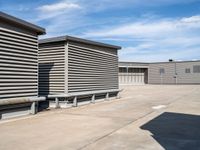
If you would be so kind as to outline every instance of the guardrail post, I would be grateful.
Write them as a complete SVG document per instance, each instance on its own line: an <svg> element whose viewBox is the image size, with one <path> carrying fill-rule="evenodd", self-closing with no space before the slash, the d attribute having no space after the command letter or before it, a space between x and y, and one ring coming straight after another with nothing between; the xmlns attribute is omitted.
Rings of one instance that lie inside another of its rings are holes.
<svg viewBox="0 0 200 150"><path fill-rule="evenodd" d="M91 100L92 103L95 103L95 94L93 94Z"/></svg>
<svg viewBox="0 0 200 150"><path fill-rule="evenodd" d="M73 107L77 107L78 105L77 100L77 96L75 96L73 100Z"/></svg>
<svg viewBox="0 0 200 150"><path fill-rule="evenodd" d="M105 100L109 100L109 93L106 93L106 97Z"/></svg>
<svg viewBox="0 0 200 150"><path fill-rule="evenodd" d="M64 101L66 103L64 103L66 107L68 103L68 100L65 96Z"/></svg>
<svg viewBox="0 0 200 150"><path fill-rule="evenodd" d="M116 99L120 99L121 98L120 93L121 92L118 92L116 98Z"/></svg>
<svg viewBox="0 0 200 150"><path fill-rule="evenodd" d="M34 115L35 113L36 115L36 102L32 102L31 107L30 113Z"/></svg>
<svg viewBox="0 0 200 150"><path fill-rule="evenodd" d="M57 98L55 98L55 108L59 108L60 107L59 104L59 99Z"/></svg>

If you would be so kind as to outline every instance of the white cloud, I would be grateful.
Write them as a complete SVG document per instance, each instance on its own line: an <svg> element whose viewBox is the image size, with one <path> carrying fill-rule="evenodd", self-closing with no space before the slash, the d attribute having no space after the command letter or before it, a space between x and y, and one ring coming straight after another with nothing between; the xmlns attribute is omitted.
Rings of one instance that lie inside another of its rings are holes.
<svg viewBox="0 0 200 150"><path fill-rule="evenodd" d="M154 44L149 42L150 43L145 43L139 44L135 46L126 47L122 48L122 51L123 55L127 54L125 55L134 54L140 52L142 51L140 50L150 49L148 48L153 48L155 45Z"/></svg>
<svg viewBox="0 0 200 150"><path fill-rule="evenodd" d="M101 37L105 38L118 37L127 37L127 39L131 37L140 38L158 38L162 37L169 36L169 34L174 36L177 35L183 34L186 32L188 33L190 28L196 28L200 29L200 16L193 16L193 17L177 19L167 19L155 20L151 20L145 21L147 20L142 20L138 22L130 23L124 25L116 26L118 27L113 27L106 29L94 31L89 31L85 33L85 37Z"/></svg>
<svg viewBox="0 0 200 150"><path fill-rule="evenodd" d="M37 8L38 12L37 21L44 21L46 25L47 33L46 37L68 34L77 35L81 37L101 41L112 43L123 47L119 54L120 60L139 61L166 60L170 58L179 59L191 58L198 57L197 51L197 46L199 46L200 36L200 15L180 18L159 18L159 16L153 14L147 15L141 14L141 17L135 17L134 15L130 18L113 18L113 16L110 18L106 17L102 19L94 16L95 15L103 15L107 9L115 11L122 8L122 9L131 7L131 9L139 7L147 7L178 4L193 2L197 0L152 0L150 5L149 0L142 1L138 0L131 1L129 0L118 0L117 3L112 0L91 1L85 0L60 0L59 2L51 4L46 4Z"/></svg>
<svg viewBox="0 0 200 150"><path fill-rule="evenodd" d="M153 62L164 61L168 61L169 59L180 60L195 60L193 59L199 60L200 56L199 52L199 48L189 48L181 49L177 48L169 49L160 48L159 51L155 48L157 47L152 48L148 51L142 51L141 49L140 53L138 49L138 51L133 51L132 52L131 47L128 47L131 49L127 52L126 50L128 50L125 48L119 51L119 60L122 61L127 61L144 62ZM133 48L134 50L134 47Z"/></svg>
<svg viewBox="0 0 200 150"><path fill-rule="evenodd" d="M200 15L195 16L172 19L168 18L164 18L155 20L144 19L131 23L120 25L112 26L105 29L98 30L94 31L89 31L84 34L84 37L90 38L107 39L113 40L116 44L117 39L123 39L123 41L117 40L121 43L126 43L123 45L129 45L122 48L123 49L119 52L120 60L127 61L161 61L165 60L166 62L169 58L178 59L191 59L200 57L199 49L200 45L199 40L200 42Z"/></svg>
<svg viewBox="0 0 200 150"><path fill-rule="evenodd" d="M91 9L88 9L89 12L94 11L92 12L99 11L103 11L107 9L120 8L124 9L125 8L134 8L132 9L139 7L159 7L165 5L165 6L179 4L186 4L198 1L200 0L95 0L91 1L87 0L75 0L77 1L86 7ZM94 7L95 5L95 9Z"/></svg>
<svg viewBox="0 0 200 150"><path fill-rule="evenodd" d="M60 17L62 15L67 15L71 16L71 14L69 14L73 11L76 11L77 9L81 9L81 6L77 3L70 2L66 0L62 0L62 1L56 3L50 4L46 4L38 7L35 9L39 11L38 13L38 17L36 18L36 22L44 20L46 20L58 17L58 16Z"/></svg>
<svg viewBox="0 0 200 150"><path fill-rule="evenodd" d="M54 4L50 4L44 5L40 7L38 7L38 10L40 10L44 12L48 12L46 13L51 12L60 11L68 9L74 9L81 8L78 4L66 2L67 1L63 1L63 2L56 3Z"/></svg>
<svg viewBox="0 0 200 150"><path fill-rule="evenodd" d="M181 19L181 21L185 22L186 23L193 23L200 22L200 16L196 15L198 16L194 16L186 18L186 17Z"/></svg>
<svg viewBox="0 0 200 150"><path fill-rule="evenodd" d="M198 0L151 0L151 2L148 1L150 0L117 0L117 2L112 0L91 1L90 1L88 0L61 0L55 3L45 4L43 5L38 7L37 10L41 11L38 13L41 14L37 20L38 21L42 21L40 20L54 18L60 15L65 14L70 14L69 11L71 11L79 9L83 9L83 12L87 14L91 14L91 13L103 11L108 10L116 9L121 8L119 9L130 8L135 8L143 6L146 7L155 7L163 5L169 5L185 3L189 3L197 1L200 1ZM81 14L77 11L73 13L79 15Z"/></svg>
<svg viewBox="0 0 200 150"><path fill-rule="evenodd" d="M123 47L121 51L119 51L119 57L121 61L143 61L148 62L148 61L152 62L157 61L166 61L171 58L176 60L180 59L187 60L191 60L196 58L200 59L200 52L199 54L200 48L199 50L200 45L199 40L200 42L200 37L192 37L194 38L188 37L182 37L176 38L166 37L166 39L155 40L149 41L144 41L139 44L128 47Z"/></svg>

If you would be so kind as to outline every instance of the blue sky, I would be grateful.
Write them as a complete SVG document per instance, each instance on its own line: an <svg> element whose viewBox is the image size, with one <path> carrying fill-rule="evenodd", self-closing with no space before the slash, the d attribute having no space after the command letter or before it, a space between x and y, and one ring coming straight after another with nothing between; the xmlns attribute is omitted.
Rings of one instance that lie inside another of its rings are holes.
<svg viewBox="0 0 200 150"><path fill-rule="evenodd" d="M64 35L70 35L122 46L122 50L119 51L119 61L134 61L145 62L166 61L170 58L177 60L191 60L200 59L200 0L34 0L0 0L0 10L15 16L26 20L46 28L47 34L41 37L42 38Z"/></svg>

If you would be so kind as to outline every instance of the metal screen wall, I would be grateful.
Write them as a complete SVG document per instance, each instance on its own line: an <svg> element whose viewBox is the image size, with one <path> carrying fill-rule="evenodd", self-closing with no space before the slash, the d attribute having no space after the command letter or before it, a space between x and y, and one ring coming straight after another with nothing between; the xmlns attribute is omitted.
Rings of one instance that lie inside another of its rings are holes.
<svg viewBox="0 0 200 150"><path fill-rule="evenodd" d="M40 95L46 95L51 94L64 93L65 86L64 81L65 83L65 67L64 69L65 63L65 44L63 41L62 43L52 44L53 43L47 44L40 44L39 51L39 91Z"/></svg>
<svg viewBox="0 0 200 150"><path fill-rule="evenodd" d="M118 89L118 61L117 50L115 49L100 47L89 45L72 42L68 42L68 91L69 93L74 92L89 91L96 90L117 89Z"/></svg>
<svg viewBox="0 0 200 150"><path fill-rule="evenodd" d="M38 54L38 48L37 35L20 32L16 30L14 30L3 27L7 25L4 25L0 24L0 99L11 98L23 97L36 96L38 95L38 74L37 76L38 68L37 56Z"/></svg>

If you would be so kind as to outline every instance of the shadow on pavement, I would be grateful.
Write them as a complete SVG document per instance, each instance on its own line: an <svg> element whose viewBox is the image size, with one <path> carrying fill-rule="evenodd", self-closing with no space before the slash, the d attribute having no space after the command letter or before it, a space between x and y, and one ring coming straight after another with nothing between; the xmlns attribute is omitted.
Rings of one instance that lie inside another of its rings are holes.
<svg viewBox="0 0 200 150"><path fill-rule="evenodd" d="M152 133L152 137L166 150L200 150L200 116L196 115L184 114L177 113L165 112L147 123L140 127L141 129L150 131Z"/></svg>

